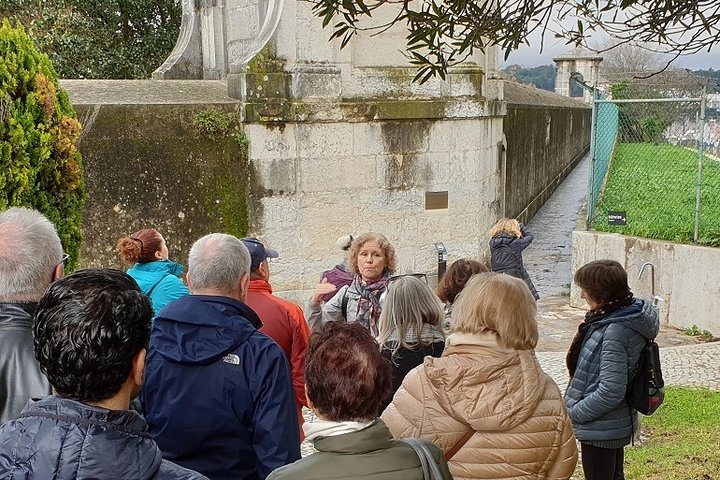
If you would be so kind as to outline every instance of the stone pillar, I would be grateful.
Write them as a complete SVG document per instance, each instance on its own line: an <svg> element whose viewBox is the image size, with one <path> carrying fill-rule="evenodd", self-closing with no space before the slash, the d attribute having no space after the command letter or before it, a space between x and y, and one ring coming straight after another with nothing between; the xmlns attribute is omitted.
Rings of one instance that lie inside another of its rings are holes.
<svg viewBox="0 0 720 480"><path fill-rule="evenodd" d="M332 256L333 239L345 234L379 230L396 245L400 271L426 272L432 279L437 259L434 243L444 242L452 258L482 258L487 244L478 241L500 216L498 197L500 153L506 109L500 81L488 79L497 66L497 48L490 48L487 56L478 52L461 65L450 68L446 79L432 79L422 85L412 81L417 71L404 54L406 26L399 24L376 36L363 32L341 50L340 39L329 40L332 33L312 11L313 3L301 0L196 0L199 5L187 24L199 29L202 77L224 79L229 96L240 100L238 109L242 130L249 143L248 156L260 198L252 231L281 253L273 267L273 289L304 303ZM397 5L386 3L369 19L379 25L394 18Z"/></svg>
<svg viewBox="0 0 720 480"><path fill-rule="evenodd" d="M171 54L159 68L153 72L152 78L156 80L203 79L203 60L201 30L201 23L199 3L194 0L182 0L182 19L179 37Z"/></svg>
<svg viewBox="0 0 720 480"><path fill-rule="evenodd" d="M584 83L593 87L597 86L598 79L599 65L602 60L601 56L580 47L578 47L573 50L565 54L559 56L553 59L556 64L556 75L555 92L561 95L570 96L571 90L570 85L571 79L574 75L578 74L582 75ZM592 98L591 93L585 89L583 95L584 102L590 102Z"/></svg>

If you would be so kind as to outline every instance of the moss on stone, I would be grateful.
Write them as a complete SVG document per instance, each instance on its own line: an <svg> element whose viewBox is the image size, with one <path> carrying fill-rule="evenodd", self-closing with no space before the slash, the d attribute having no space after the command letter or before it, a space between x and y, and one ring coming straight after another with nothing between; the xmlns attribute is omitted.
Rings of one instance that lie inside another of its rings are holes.
<svg viewBox="0 0 720 480"><path fill-rule="evenodd" d="M443 100L424 101L418 100L410 100L406 101L396 101L378 102L377 114L377 118L382 119L437 119L444 118L447 102Z"/></svg>
<svg viewBox="0 0 720 480"><path fill-rule="evenodd" d="M250 179L247 150L244 155L240 154L236 157L227 156L217 164L213 180L205 194L205 200L208 211L213 212L213 230L241 237L247 235L250 221L248 213L247 196L249 189L246 180Z"/></svg>
<svg viewBox="0 0 720 480"><path fill-rule="evenodd" d="M270 44L268 44L248 63L245 75L246 89L246 98L251 102L255 100L282 98L286 99L290 98L292 79L291 74L285 70L286 62L284 59L278 58L274 55Z"/></svg>
<svg viewBox="0 0 720 480"><path fill-rule="evenodd" d="M202 235L218 231L244 236L252 229L253 223L263 215L257 176L248 157L248 141L237 120L235 109L240 104L212 105L109 105L100 107L80 146L87 160L87 188L92 201L85 205L84 235L94 241L83 249L83 267L121 266L112 247L120 236L147 226L158 228L167 238L171 257L183 261L192 243ZM233 116L233 123L223 135L211 135L198 132L192 124L199 111L216 108L224 115ZM80 114L94 110L97 106L84 106Z"/></svg>
<svg viewBox="0 0 720 480"><path fill-rule="evenodd" d="M272 47L269 42L247 65L247 71L252 74L283 73L285 70L286 61L275 56L272 51Z"/></svg>

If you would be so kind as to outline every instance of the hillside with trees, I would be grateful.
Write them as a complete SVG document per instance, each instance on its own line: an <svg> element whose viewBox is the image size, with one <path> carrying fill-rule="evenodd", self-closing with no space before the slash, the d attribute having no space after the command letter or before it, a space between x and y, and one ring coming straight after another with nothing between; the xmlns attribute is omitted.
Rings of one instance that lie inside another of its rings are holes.
<svg viewBox="0 0 720 480"><path fill-rule="evenodd" d="M524 84L532 85L537 88L553 92L555 88L555 82L556 70L554 65L544 65L528 68L518 65L511 65L502 70L509 79L513 79L519 83Z"/></svg>

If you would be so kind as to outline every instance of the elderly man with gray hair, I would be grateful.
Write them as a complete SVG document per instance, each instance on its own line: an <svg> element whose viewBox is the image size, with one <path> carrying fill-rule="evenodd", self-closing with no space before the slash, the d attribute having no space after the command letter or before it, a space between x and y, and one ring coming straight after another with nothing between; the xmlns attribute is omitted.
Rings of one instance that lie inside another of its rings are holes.
<svg viewBox="0 0 720 480"><path fill-rule="evenodd" d="M29 399L47 396L50 392L50 384L41 372L33 353L32 318L38 302L51 283L62 276L67 256L63 254L62 246L54 225L37 210L14 207L0 213L0 424L17 417Z"/></svg>
<svg viewBox="0 0 720 480"><path fill-rule="evenodd" d="M251 266L250 254L243 242L231 235L215 233L200 238L192 247L189 255L187 281L192 295L173 301L155 318L151 333L142 400L151 434L162 450L164 458L201 473L215 480L234 479L263 479L274 469L300 459L299 434L294 395L287 360L279 345L258 330L262 325L255 312L245 305Z"/></svg>

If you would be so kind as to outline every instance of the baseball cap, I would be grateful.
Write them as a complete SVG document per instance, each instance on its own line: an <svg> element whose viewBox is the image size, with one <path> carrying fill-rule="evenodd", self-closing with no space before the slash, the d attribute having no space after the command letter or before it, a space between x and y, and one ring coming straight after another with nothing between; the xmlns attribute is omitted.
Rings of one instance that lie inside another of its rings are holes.
<svg viewBox="0 0 720 480"><path fill-rule="evenodd" d="M241 240L249 251L251 258L251 271L256 270L263 261L268 258L278 258L279 256L278 252L272 249L266 248L256 237L246 237Z"/></svg>

